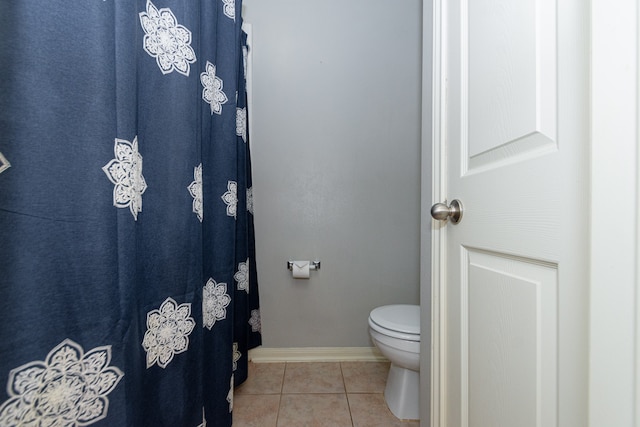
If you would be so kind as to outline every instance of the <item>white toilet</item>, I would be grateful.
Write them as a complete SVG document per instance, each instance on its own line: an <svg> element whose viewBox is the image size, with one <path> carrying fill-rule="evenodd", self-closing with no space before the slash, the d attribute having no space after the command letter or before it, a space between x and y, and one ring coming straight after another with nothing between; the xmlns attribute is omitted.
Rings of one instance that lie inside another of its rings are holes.
<svg viewBox="0 0 640 427"><path fill-rule="evenodd" d="M380 351L391 363L384 394L388 407L395 416L400 419L419 419L419 365L420 343L420 309L418 305L397 304L378 307L372 310L368 319L370 335L375 345Z"/></svg>

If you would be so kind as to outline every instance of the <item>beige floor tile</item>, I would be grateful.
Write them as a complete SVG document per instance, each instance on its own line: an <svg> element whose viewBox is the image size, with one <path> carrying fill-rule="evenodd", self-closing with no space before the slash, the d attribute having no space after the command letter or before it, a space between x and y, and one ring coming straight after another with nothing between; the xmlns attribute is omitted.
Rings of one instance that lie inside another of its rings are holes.
<svg viewBox="0 0 640 427"><path fill-rule="evenodd" d="M325 363L310 362L300 363L249 364L249 375L247 381L234 390L233 427L419 427L418 420L399 420L389 410L384 400L383 393L389 366L389 362L359 362Z"/></svg>
<svg viewBox="0 0 640 427"><path fill-rule="evenodd" d="M257 363L250 362L248 366L248 377L246 381L234 390L234 395L243 394L281 394L285 368L285 363Z"/></svg>
<svg viewBox="0 0 640 427"><path fill-rule="evenodd" d="M341 364L344 381L347 393L383 393L388 375L390 362L342 362Z"/></svg>
<svg viewBox="0 0 640 427"><path fill-rule="evenodd" d="M276 427L278 413L281 395L277 394L253 395L246 394L244 395L234 395L233 424L234 427Z"/></svg>
<svg viewBox="0 0 640 427"><path fill-rule="evenodd" d="M278 418L277 427L352 427L351 417L348 404L347 399L345 394L282 394L281 403Z"/></svg>
<svg viewBox="0 0 640 427"><path fill-rule="evenodd" d="M353 427L419 427L419 421L413 420L400 420L393 415L388 408L384 399L383 394L348 394L348 399L353 423Z"/></svg>
<svg viewBox="0 0 640 427"><path fill-rule="evenodd" d="M336 362L314 362L310 363L286 363L283 388L283 393L343 393L345 392L340 363Z"/></svg>

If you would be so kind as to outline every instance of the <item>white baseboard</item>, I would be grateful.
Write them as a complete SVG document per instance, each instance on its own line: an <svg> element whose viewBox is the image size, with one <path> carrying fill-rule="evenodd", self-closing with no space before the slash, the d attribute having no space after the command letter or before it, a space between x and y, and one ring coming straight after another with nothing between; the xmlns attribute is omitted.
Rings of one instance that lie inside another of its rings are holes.
<svg viewBox="0 0 640 427"><path fill-rule="evenodd" d="M269 348L259 347L249 351L249 360L255 363L297 362L333 362L356 361L366 362L381 361L388 361L375 347L314 347L292 348Z"/></svg>

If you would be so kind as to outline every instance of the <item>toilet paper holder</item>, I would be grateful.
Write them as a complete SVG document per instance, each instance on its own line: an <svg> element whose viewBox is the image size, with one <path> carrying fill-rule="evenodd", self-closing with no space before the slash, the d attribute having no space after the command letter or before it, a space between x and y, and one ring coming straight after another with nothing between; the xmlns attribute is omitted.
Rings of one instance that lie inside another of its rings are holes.
<svg viewBox="0 0 640 427"><path fill-rule="evenodd" d="M314 261L309 261L309 269L312 270L319 270L321 266L321 262L318 260ZM289 260L291 261L287 261L287 269L291 271L293 270L293 265L294 261Z"/></svg>

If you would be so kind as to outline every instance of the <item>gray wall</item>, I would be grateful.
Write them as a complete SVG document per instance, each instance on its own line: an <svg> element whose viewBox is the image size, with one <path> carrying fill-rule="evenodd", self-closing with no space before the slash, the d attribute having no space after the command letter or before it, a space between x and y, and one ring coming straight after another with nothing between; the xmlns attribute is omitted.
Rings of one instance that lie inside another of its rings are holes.
<svg viewBox="0 0 640 427"><path fill-rule="evenodd" d="M253 27L253 99L251 139L253 162L255 224L264 347L348 347L371 346L367 330L367 315L373 307L393 303L419 303L420 257L421 26L422 12L421 0L244 0L244 19ZM286 267L287 259L317 259L322 261L321 271L311 273L311 280L294 280Z"/></svg>

